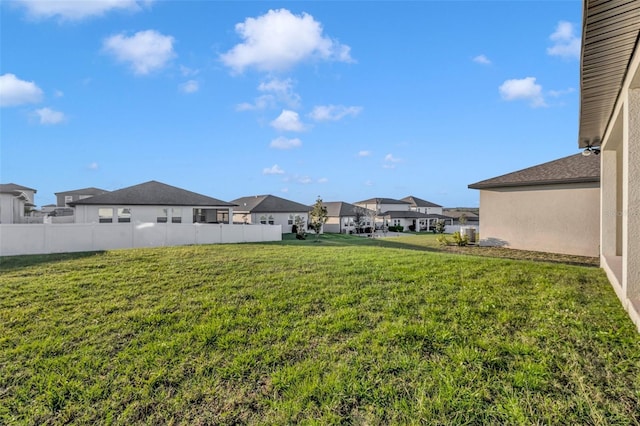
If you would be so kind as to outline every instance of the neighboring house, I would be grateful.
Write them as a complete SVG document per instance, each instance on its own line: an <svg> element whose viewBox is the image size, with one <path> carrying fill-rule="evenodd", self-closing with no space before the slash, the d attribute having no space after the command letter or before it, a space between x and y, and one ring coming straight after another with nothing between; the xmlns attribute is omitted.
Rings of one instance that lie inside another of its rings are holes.
<svg viewBox="0 0 640 426"><path fill-rule="evenodd" d="M429 215L417 211L409 210L404 211L400 210L392 210L381 213L379 216L383 218L384 224L391 226L402 226L404 231L425 231L429 229L429 225L431 221L435 221L439 215Z"/></svg>
<svg viewBox="0 0 640 426"><path fill-rule="evenodd" d="M585 0L583 4L583 19L580 79L581 87L579 126L579 147L591 152L595 146L601 149L601 194L599 205L600 229L600 256L601 264L624 307L640 331L640 45L640 1L615 0L600 2Z"/></svg>
<svg viewBox="0 0 640 426"><path fill-rule="evenodd" d="M90 187L89 188L67 191L55 193L57 201L57 207L69 207L69 203L105 193L109 191L98 188Z"/></svg>
<svg viewBox="0 0 640 426"><path fill-rule="evenodd" d="M479 226L479 215L473 212L464 210L452 209L443 209L443 214L453 219L453 225ZM460 216L464 216L465 220L465 224L460 224Z"/></svg>
<svg viewBox="0 0 640 426"><path fill-rule="evenodd" d="M233 223L260 224L282 225L282 233L292 233L292 227L295 223L296 216L301 217L304 221L306 227L308 225L310 208L309 206L272 195L257 195L238 198L231 201L238 206L234 208Z"/></svg>
<svg viewBox="0 0 640 426"><path fill-rule="evenodd" d="M328 218L323 228L324 232L331 233L348 233L356 231L355 221L356 217L356 209L362 208L352 204L344 202L323 202L323 206L326 207ZM362 223L362 227L370 226L370 219L369 215L373 211L362 210L363 214Z"/></svg>
<svg viewBox="0 0 640 426"><path fill-rule="evenodd" d="M388 198L373 198L354 203L355 205L376 211L382 223L378 225L397 226L403 226L404 230L408 230L412 229L425 231L434 226L436 221L443 218L448 224L452 223L450 218L442 215L442 206L412 196L408 196L400 200Z"/></svg>
<svg viewBox="0 0 640 426"><path fill-rule="evenodd" d="M0 184L0 223L6 224L27 223L25 212L29 209L35 207L34 198L36 190L31 188L26 187L12 183Z"/></svg>
<svg viewBox="0 0 640 426"><path fill-rule="evenodd" d="M398 200L389 198L373 198L365 200L356 202L355 201L354 205L370 210L374 211L379 215L386 212L391 211L406 211L410 210L411 203L407 201Z"/></svg>
<svg viewBox="0 0 640 426"><path fill-rule="evenodd" d="M519 249L588 256L598 256L599 217L598 206L599 201L600 163L595 156L587 157L577 154L469 185L469 188L480 190L480 244L504 246Z"/></svg>
<svg viewBox="0 0 640 426"><path fill-rule="evenodd" d="M401 201L410 202L410 210L416 211L421 213L443 215L443 207L439 205L426 200L421 199L417 197L412 196L408 196L401 199Z"/></svg>
<svg viewBox="0 0 640 426"><path fill-rule="evenodd" d="M75 208L75 223L81 223L188 223L230 223L230 219L233 215L234 204L155 181L144 183L94 196L69 203L70 206Z"/></svg>

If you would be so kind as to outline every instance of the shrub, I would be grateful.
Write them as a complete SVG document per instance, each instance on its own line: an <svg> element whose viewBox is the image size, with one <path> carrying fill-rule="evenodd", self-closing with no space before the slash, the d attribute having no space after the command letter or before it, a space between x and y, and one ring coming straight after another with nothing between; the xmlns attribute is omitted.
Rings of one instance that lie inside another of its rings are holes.
<svg viewBox="0 0 640 426"><path fill-rule="evenodd" d="M436 238L437 243L442 246L445 246L450 244L450 242L445 235L441 234L442 235L438 235Z"/></svg>
<svg viewBox="0 0 640 426"><path fill-rule="evenodd" d="M453 239L455 243L459 246L467 246L469 242L469 236L465 234L463 237L458 230L453 235Z"/></svg>
<svg viewBox="0 0 640 426"><path fill-rule="evenodd" d="M442 219L436 220L435 231L437 233L443 234L445 230L445 221Z"/></svg>

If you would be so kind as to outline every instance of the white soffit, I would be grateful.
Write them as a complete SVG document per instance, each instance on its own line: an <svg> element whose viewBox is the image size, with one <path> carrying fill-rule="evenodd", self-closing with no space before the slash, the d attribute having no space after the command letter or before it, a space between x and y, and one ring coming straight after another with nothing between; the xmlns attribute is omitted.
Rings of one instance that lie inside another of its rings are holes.
<svg viewBox="0 0 640 426"><path fill-rule="evenodd" d="M580 77L581 89L579 134L579 147L583 148L590 145L599 146L611 116L628 70L634 51L637 47L640 31L640 0L584 0L582 39L582 52Z"/></svg>

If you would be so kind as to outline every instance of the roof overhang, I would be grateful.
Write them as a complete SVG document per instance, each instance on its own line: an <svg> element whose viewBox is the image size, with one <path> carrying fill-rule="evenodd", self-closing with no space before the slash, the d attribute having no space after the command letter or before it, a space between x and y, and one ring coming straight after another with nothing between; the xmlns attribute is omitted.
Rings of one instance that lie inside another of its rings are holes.
<svg viewBox="0 0 640 426"><path fill-rule="evenodd" d="M603 139L628 72L635 51L637 56L640 30L640 0L583 0L583 11L582 44L580 76L580 94L579 139L578 144L581 149L590 146L600 146Z"/></svg>

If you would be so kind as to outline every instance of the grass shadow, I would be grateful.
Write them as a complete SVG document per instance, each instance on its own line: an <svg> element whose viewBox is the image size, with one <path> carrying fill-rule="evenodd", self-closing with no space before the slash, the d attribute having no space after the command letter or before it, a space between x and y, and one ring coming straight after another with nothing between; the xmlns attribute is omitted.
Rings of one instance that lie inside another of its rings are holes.
<svg viewBox="0 0 640 426"><path fill-rule="evenodd" d="M70 253L40 254L36 255L26 255L4 256L0 256L0 272L5 272L43 264L53 263L90 257L101 255L107 252L103 250L101 251L78 252Z"/></svg>

